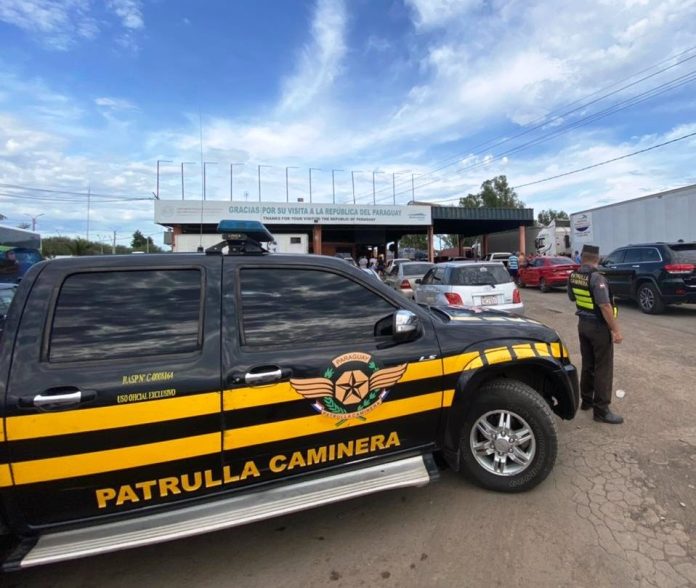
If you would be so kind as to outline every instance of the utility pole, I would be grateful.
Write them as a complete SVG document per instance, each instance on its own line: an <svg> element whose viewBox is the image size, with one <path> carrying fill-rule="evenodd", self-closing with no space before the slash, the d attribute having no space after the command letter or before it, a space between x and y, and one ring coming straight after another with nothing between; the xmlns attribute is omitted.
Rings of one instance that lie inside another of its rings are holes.
<svg viewBox="0 0 696 588"><path fill-rule="evenodd" d="M415 188L414 179L414 175L412 172L411 176L412 175L411 179L412 181L412 201L415 201Z"/></svg>
<svg viewBox="0 0 696 588"><path fill-rule="evenodd" d="M288 170L291 169L299 169L298 167L292 166L286 166L285 170L286 182L286 202L289 202L289 186L288 177L289 179Z"/></svg>
<svg viewBox="0 0 696 588"><path fill-rule="evenodd" d="M156 199L160 200L159 199L160 197L160 164L163 163L173 163L172 161L168 160L157 160L156 169Z"/></svg>
<svg viewBox="0 0 696 588"><path fill-rule="evenodd" d="M335 177L334 175L336 171L337 171L341 172L345 170L339 169L332 169L332 184L333 200L333 204L336 204L335 183Z"/></svg>
<svg viewBox="0 0 696 588"><path fill-rule="evenodd" d="M376 205L376 201L375 182L375 177L376 173L385 173L380 171L374 171L373 169L372 176L373 198L373 205Z"/></svg>
<svg viewBox="0 0 696 588"><path fill-rule="evenodd" d="M35 216L30 215L25 213L25 215L30 217L32 222L32 232L35 232L36 228L36 221L40 216L44 216L45 213L41 213Z"/></svg>
<svg viewBox="0 0 696 588"><path fill-rule="evenodd" d="M233 198L233 189L234 185L233 180L233 173L234 167L235 165L240 166L244 165L244 163L240 162L232 162L234 163L230 163L230 199L232 202Z"/></svg>
<svg viewBox="0 0 696 588"><path fill-rule="evenodd" d="M312 203L312 171L323 171L319 168L311 168L310 166L309 171L309 189L310 203Z"/></svg>
<svg viewBox="0 0 696 588"><path fill-rule="evenodd" d="M112 253L112 255L115 255L116 253L116 249L117 231L113 229Z"/></svg>
<svg viewBox="0 0 696 588"><path fill-rule="evenodd" d="M91 184L88 184L87 203L87 217L86 236L86 240L89 241L90 231L90 220L91 198Z"/></svg>
<svg viewBox="0 0 696 588"><path fill-rule="evenodd" d="M355 187L355 178L354 174L357 173L361 173L361 170L353 170L355 171L351 171L352 184L353 202L354 206L356 204Z"/></svg>
<svg viewBox="0 0 696 588"><path fill-rule="evenodd" d="M215 165L218 163L216 162L203 162L203 200L206 200L206 169L207 165Z"/></svg>
<svg viewBox="0 0 696 588"><path fill-rule="evenodd" d="M258 195L259 203L261 200L261 168L269 168L273 166L267 165L263 165L259 164L258 167Z"/></svg>
<svg viewBox="0 0 696 588"><path fill-rule="evenodd" d="M406 173L410 173L410 170L402 170L404 171L393 172L393 204L396 205L396 195L395 180L395 176L398 174Z"/></svg>
<svg viewBox="0 0 696 588"><path fill-rule="evenodd" d="M184 174L184 165L189 164L195 164L195 162L181 162L181 199L184 200L185 196L185 192L184 185L185 187Z"/></svg>

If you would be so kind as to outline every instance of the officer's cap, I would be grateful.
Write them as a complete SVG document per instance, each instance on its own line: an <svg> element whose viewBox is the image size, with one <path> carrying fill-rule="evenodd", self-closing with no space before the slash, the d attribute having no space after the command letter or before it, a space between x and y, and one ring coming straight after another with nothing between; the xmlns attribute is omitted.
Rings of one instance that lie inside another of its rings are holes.
<svg viewBox="0 0 696 588"><path fill-rule="evenodd" d="M592 245L584 244L582 250L582 254L600 255L599 254L599 247Z"/></svg>

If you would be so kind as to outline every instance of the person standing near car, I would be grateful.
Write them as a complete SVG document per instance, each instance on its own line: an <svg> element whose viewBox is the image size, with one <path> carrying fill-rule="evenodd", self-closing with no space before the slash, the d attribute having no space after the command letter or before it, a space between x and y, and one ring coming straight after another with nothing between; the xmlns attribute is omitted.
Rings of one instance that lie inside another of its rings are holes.
<svg viewBox="0 0 696 588"><path fill-rule="evenodd" d="M595 421L611 424L622 424L623 418L610 410L613 379L613 344L620 344L623 340L616 317L617 313L607 281L598 271L599 255L599 247L584 245L582 251L580 268L569 275L568 296L576 304L578 320L578 329L582 361L581 384L582 410L593 409Z"/></svg>
<svg viewBox="0 0 696 588"><path fill-rule="evenodd" d="M518 270L519 265L517 252L513 252L508 259L508 271L514 282L517 280Z"/></svg>

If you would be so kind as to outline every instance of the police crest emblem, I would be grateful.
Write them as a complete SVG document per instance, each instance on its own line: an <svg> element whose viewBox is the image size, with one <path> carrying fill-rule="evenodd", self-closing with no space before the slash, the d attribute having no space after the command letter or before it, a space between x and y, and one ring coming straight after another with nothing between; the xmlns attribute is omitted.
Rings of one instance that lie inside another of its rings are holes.
<svg viewBox="0 0 696 588"><path fill-rule="evenodd" d="M366 420L364 415L381 404L388 394L391 387L401 379L407 368L407 363L387 368L381 368L370 354L358 352L353 352L336 357L325 371L323 377L290 380L291 387L299 394L313 401L312 406L318 412L338 420L336 426L340 426L350 419Z"/></svg>

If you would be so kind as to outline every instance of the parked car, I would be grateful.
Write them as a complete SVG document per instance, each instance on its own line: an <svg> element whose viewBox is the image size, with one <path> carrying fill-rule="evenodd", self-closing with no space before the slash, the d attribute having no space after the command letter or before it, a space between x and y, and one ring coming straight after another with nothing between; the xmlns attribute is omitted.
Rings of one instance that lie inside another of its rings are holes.
<svg viewBox="0 0 696 588"><path fill-rule="evenodd" d="M665 243L661 242L626 246L614 251L601 262L599 271L607 277L613 296L636 300L643 313L654 314L663 312L667 304L696 303L696 243Z"/></svg>
<svg viewBox="0 0 696 588"><path fill-rule="evenodd" d="M513 254L510 252L494 252L490 253L483 258L483 261L502 262L505 267L507 267L509 257Z"/></svg>
<svg viewBox="0 0 696 588"><path fill-rule="evenodd" d="M357 268L357 264L355 260L348 254L343 254L337 253L334 257L341 259L342 259L347 262L351 265Z"/></svg>
<svg viewBox="0 0 696 588"><path fill-rule="evenodd" d="M399 263L408 262L412 261L408 258L395 258L387 261L385 268L385 275L389 274L397 268Z"/></svg>
<svg viewBox="0 0 696 588"><path fill-rule="evenodd" d="M519 268L517 282L519 287L523 288L527 286L539 287L542 292L548 292L554 287L566 287L570 273L580 266L570 258L561 256L556 257L546 256L538 256L531 259L526 265Z"/></svg>
<svg viewBox="0 0 696 588"><path fill-rule="evenodd" d="M475 262L445 262L434 267L420 280L416 280L415 299L417 303L431 306L440 305L479 306L512 312L516 314L523 314L524 308L519 291L506 269L501 263Z"/></svg>
<svg viewBox="0 0 696 588"><path fill-rule="evenodd" d="M434 264L427 262L409 262L400 262L394 264L394 270L386 276L385 283L395 290L399 291L407 297L412 299L416 280L423 277Z"/></svg>

